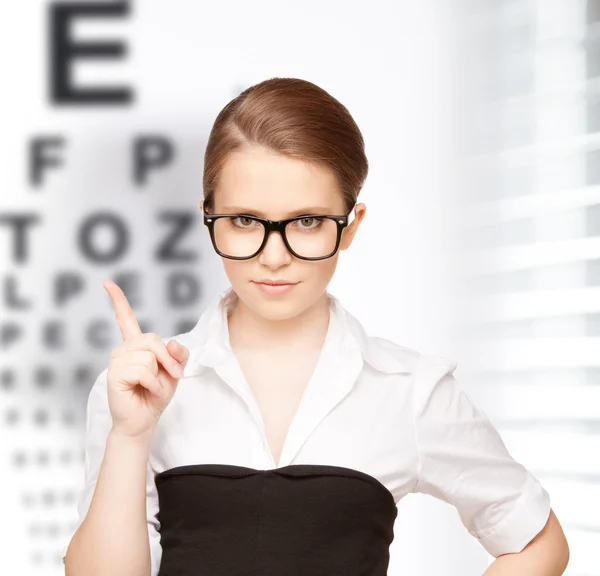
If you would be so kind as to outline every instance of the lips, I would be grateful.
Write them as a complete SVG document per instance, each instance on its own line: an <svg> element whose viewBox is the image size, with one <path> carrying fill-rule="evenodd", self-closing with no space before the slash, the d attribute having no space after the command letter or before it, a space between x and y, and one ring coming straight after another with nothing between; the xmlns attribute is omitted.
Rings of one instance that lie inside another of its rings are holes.
<svg viewBox="0 0 600 576"><path fill-rule="evenodd" d="M294 283L278 283L258 282L254 282L259 290L265 294L275 297L276 296L282 296L289 293L293 291L293 288L300 282Z"/></svg>

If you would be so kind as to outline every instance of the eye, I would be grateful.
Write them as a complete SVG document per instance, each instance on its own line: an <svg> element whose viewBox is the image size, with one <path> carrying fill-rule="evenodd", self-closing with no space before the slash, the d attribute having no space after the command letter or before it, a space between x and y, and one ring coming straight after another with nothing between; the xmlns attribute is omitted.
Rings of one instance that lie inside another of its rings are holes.
<svg viewBox="0 0 600 576"><path fill-rule="evenodd" d="M306 230L317 229L322 223L323 219L314 217L304 217L295 221L296 224L298 224L299 228Z"/></svg>
<svg viewBox="0 0 600 576"><path fill-rule="evenodd" d="M249 228L255 222L252 218L241 216L239 217L235 217L231 219L235 226L242 228ZM242 221L242 225L234 223L237 221Z"/></svg>

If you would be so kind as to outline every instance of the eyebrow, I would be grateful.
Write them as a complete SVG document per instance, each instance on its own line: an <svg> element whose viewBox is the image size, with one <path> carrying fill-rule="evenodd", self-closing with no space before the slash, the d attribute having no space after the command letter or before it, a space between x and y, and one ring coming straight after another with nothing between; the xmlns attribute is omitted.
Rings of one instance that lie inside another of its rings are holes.
<svg viewBox="0 0 600 576"><path fill-rule="evenodd" d="M315 206L311 206L286 213L286 217L290 218L301 215L314 214L329 214L331 210L329 207ZM246 208L238 206L224 206L222 212L226 214L230 213L234 213L254 215L265 218L269 218L264 213L255 209Z"/></svg>

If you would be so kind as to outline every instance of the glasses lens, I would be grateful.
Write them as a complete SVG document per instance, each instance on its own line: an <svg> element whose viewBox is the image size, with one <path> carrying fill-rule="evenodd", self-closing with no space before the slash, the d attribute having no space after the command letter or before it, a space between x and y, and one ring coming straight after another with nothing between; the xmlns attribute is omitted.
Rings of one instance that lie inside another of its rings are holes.
<svg viewBox="0 0 600 576"><path fill-rule="evenodd" d="M293 251L302 257L313 258L328 256L334 251L337 238L337 226L335 220L328 218L306 217L290 222L286 227L286 236Z"/></svg>
<svg viewBox="0 0 600 576"><path fill-rule="evenodd" d="M248 257L255 253L261 245L264 238L265 230L264 226L259 222L250 218L244 217L225 217L214 220L214 236L217 249L224 254L234 257Z"/></svg>
<svg viewBox="0 0 600 576"><path fill-rule="evenodd" d="M286 236L292 249L298 256L308 258L318 258L328 256L334 251L337 238L337 225L331 218L304 217L290 222L286 227ZM214 235L217 248L220 252L228 256L242 258L250 257L257 252L263 241L265 233L265 228L261 223L248 217L232 217L230 218L219 218L214 221Z"/></svg>

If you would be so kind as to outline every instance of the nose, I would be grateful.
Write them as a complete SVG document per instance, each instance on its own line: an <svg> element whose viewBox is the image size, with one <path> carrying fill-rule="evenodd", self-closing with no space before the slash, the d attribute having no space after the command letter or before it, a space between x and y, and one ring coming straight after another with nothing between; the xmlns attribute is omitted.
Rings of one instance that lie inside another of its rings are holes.
<svg viewBox="0 0 600 576"><path fill-rule="evenodd" d="M277 231L271 231L268 237L265 245L259 255L259 261L264 264L271 267L277 267L290 262L292 255L288 250L283 240L281 233Z"/></svg>

